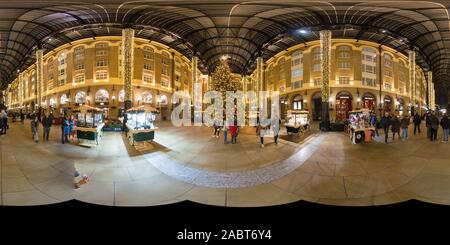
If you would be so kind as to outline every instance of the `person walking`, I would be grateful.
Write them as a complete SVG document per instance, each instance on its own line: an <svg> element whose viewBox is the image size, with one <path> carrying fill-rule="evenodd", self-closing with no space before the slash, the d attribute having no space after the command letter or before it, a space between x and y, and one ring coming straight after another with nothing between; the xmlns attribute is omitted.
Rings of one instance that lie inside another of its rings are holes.
<svg viewBox="0 0 450 245"><path fill-rule="evenodd" d="M274 141L277 146L278 142L278 138L280 129L281 121L276 115L272 120L272 125L271 123L272 130L274 134Z"/></svg>
<svg viewBox="0 0 450 245"><path fill-rule="evenodd" d="M408 139L408 130L410 122L410 119L407 115L403 116L400 122L401 126L401 135L402 141L405 141L405 137L407 141Z"/></svg>
<svg viewBox="0 0 450 245"><path fill-rule="evenodd" d="M389 128L391 124L391 119L388 112L385 112L385 115L381 118L380 123L382 128L383 128L385 136L385 143L389 143L387 142L388 138Z"/></svg>
<svg viewBox="0 0 450 245"><path fill-rule="evenodd" d="M220 133L220 126L218 124L217 120L215 120L213 125L214 133L213 137L214 137L218 138Z"/></svg>
<svg viewBox="0 0 450 245"><path fill-rule="evenodd" d="M61 141L62 139L62 144L67 143L69 142L68 137L70 124L67 116L66 114L63 118L62 116L61 124L62 136Z"/></svg>
<svg viewBox="0 0 450 245"><path fill-rule="evenodd" d="M442 142L447 143L448 141L449 132L450 126L450 120L446 114L441 118L440 124L443 130L443 135Z"/></svg>
<svg viewBox="0 0 450 245"><path fill-rule="evenodd" d="M33 140L36 142L34 143L38 143L39 139L38 138L38 133L39 121L37 116L35 116L31 122L31 129L33 137Z"/></svg>
<svg viewBox="0 0 450 245"><path fill-rule="evenodd" d="M45 141L49 141L49 136L51 127L53 123L53 116L48 114L49 113L45 113L43 119L42 118L43 132L43 140Z"/></svg>
<svg viewBox="0 0 450 245"><path fill-rule="evenodd" d="M23 112L20 112L20 117L21 123L24 123L25 115Z"/></svg>
<svg viewBox="0 0 450 245"><path fill-rule="evenodd" d="M397 133L397 135L400 139L400 121L397 115L394 115L393 119L392 117L391 126L391 130L393 134L393 141L395 140L395 136Z"/></svg>
<svg viewBox="0 0 450 245"><path fill-rule="evenodd" d="M416 131L420 134L421 131L420 130L421 118L419 114L420 113L415 113L414 118L413 116L414 130L414 135L416 135Z"/></svg>
<svg viewBox="0 0 450 245"><path fill-rule="evenodd" d="M264 148L264 137L266 133L266 127L264 127L260 124L259 123L257 130L257 134L260 138L261 147Z"/></svg>
<svg viewBox="0 0 450 245"><path fill-rule="evenodd" d="M437 141L437 135L438 131L439 121L434 112L430 115L429 119L430 121L430 141Z"/></svg>
<svg viewBox="0 0 450 245"><path fill-rule="evenodd" d="M429 111L425 116L425 120L427 131L427 139L431 139L431 122L430 120L431 114Z"/></svg>

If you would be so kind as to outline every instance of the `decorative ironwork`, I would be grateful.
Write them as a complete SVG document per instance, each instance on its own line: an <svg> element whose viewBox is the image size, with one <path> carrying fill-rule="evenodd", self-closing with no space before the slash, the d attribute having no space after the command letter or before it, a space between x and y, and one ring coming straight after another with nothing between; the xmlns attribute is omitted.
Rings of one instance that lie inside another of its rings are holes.
<svg viewBox="0 0 450 245"><path fill-rule="evenodd" d="M416 87L415 74L415 65L416 67L415 58L415 51L410 50L409 52L408 50L409 61L409 78L410 96L410 101L413 106L415 105L415 93Z"/></svg>
<svg viewBox="0 0 450 245"><path fill-rule="evenodd" d="M41 49L40 49L36 51L36 90L37 100L37 104L39 107L42 106L42 102L43 84L44 80L43 71L43 59L44 51Z"/></svg>

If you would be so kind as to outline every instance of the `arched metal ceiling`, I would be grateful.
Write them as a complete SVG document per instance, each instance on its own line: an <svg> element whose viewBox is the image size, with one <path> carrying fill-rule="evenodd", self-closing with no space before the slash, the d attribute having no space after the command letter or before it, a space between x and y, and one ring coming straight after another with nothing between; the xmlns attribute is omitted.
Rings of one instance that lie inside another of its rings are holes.
<svg viewBox="0 0 450 245"><path fill-rule="evenodd" d="M121 35L121 28L132 27L136 29L137 36L164 43L177 50L190 58L195 54L199 56L202 69L206 72L213 69L223 54L230 57L230 66L236 73L249 74L255 67L255 57L261 55L266 59L280 51L299 43L315 40L319 39L318 30L330 29L334 38L353 38L372 41L391 47L406 54L407 50L413 49L417 51L417 63L425 69L433 70L433 80L443 84L448 82L447 75L450 69L450 18L449 13L450 1L374 1L366 2L351 1L347 2L337 1L245 1L137 1L97 0L96 3L61 1L38 1L34 0L22 1L0 2L0 78L4 87L16 77L16 70L25 68L34 62L34 49L40 45L47 51L66 43L79 39L107 35ZM309 30L304 34L298 32L299 29Z"/></svg>

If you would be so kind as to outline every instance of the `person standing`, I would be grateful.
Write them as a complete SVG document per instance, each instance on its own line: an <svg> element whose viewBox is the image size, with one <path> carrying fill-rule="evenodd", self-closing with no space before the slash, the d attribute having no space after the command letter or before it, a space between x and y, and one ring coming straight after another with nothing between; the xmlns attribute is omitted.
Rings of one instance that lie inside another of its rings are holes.
<svg viewBox="0 0 450 245"><path fill-rule="evenodd" d="M414 128L414 135L416 135L416 131L420 134L421 131L420 130L421 118L419 114L417 113L416 113L413 118Z"/></svg>
<svg viewBox="0 0 450 245"><path fill-rule="evenodd" d="M450 120L446 114L442 117L442 118L440 122L441 127L442 125L443 133L443 137L442 142L447 143L448 141L449 132L450 124Z"/></svg>
<svg viewBox="0 0 450 245"><path fill-rule="evenodd" d="M34 143L38 143L38 133L39 121L37 116L35 116L31 122L31 129L33 137L33 140L36 142Z"/></svg>
<svg viewBox="0 0 450 245"><path fill-rule="evenodd" d="M62 116L61 124L62 136L61 141L62 139L62 144L67 143L69 142L68 138L69 130L69 126L70 126L68 118L66 114L63 118Z"/></svg>
<svg viewBox="0 0 450 245"><path fill-rule="evenodd" d="M388 112L385 112L385 114L381 119L380 123L384 131L385 137L385 143L387 143L388 136L389 130L389 128L391 124L391 119Z"/></svg>
<svg viewBox="0 0 450 245"><path fill-rule="evenodd" d="M223 134L224 144L225 144L229 143L227 142L228 130L229 130L228 126L224 125L222 129L223 130Z"/></svg>
<svg viewBox="0 0 450 245"><path fill-rule="evenodd" d="M403 116L400 122L401 126L401 135L402 141L405 141L405 137L407 141L408 139L408 130L410 122L410 119L407 115Z"/></svg>
<svg viewBox="0 0 450 245"><path fill-rule="evenodd" d="M2 134L6 134L8 127L8 116L5 110L3 109L0 114L0 120L2 120L2 126L1 131L2 129Z"/></svg>
<svg viewBox="0 0 450 245"><path fill-rule="evenodd" d="M376 113L371 113L370 120L370 125L375 128L375 129L373 133L374 135L372 136L379 137L378 129L377 124L377 118L375 114Z"/></svg>
<svg viewBox="0 0 450 245"><path fill-rule="evenodd" d="M217 121L214 121L213 127L214 129L214 134L213 138L214 137L218 138L220 134L220 126L219 126Z"/></svg>
<svg viewBox="0 0 450 245"><path fill-rule="evenodd" d="M274 135L274 141L277 146L278 143L277 142L280 129L281 121L277 116L272 119L272 123L271 125Z"/></svg>
<svg viewBox="0 0 450 245"><path fill-rule="evenodd" d="M49 136L51 127L53 123L53 117L52 115L48 115L48 113L45 113L43 119L42 118L43 132L43 140L45 141L49 141Z"/></svg>
<svg viewBox="0 0 450 245"><path fill-rule="evenodd" d="M76 125L76 120L73 115L74 114L72 114L69 119L69 130L68 134L69 140L74 140L75 138L75 133L74 129Z"/></svg>
<svg viewBox="0 0 450 245"><path fill-rule="evenodd" d="M431 139L431 122L430 120L431 114L432 113L428 112L425 117L425 121L427 130L427 139Z"/></svg>
<svg viewBox="0 0 450 245"><path fill-rule="evenodd" d="M237 128L236 122L228 128L230 128L230 133L232 138L231 143L234 144L237 142L238 126Z"/></svg>
<svg viewBox="0 0 450 245"><path fill-rule="evenodd" d="M24 123L25 115L22 111L20 113L20 117L21 123Z"/></svg>
<svg viewBox="0 0 450 245"><path fill-rule="evenodd" d="M437 137L439 122L438 118L436 117L434 111L430 116L429 118L430 122L430 141L437 141Z"/></svg>
<svg viewBox="0 0 450 245"><path fill-rule="evenodd" d="M395 135L397 134L400 139L400 121L398 117L399 116L394 115L394 116L391 122L391 130L393 134L393 140L395 140Z"/></svg>

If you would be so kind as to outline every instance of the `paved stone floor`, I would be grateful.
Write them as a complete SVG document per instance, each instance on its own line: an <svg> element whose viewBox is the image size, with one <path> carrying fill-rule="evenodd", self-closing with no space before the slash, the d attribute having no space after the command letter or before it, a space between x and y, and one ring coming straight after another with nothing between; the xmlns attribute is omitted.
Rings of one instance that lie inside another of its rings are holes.
<svg viewBox="0 0 450 245"><path fill-rule="evenodd" d="M261 148L254 133L240 134L237 145L223 144L221 136L218 140L211 136L211 128L176 128L162 124L161 130L157 131L154 150L138 151L130 146L122 134L117 132L105 133L100 145L88 148L70 144L59 144L60 128L53 128L50 142L34 143L31 138L29 120L24 123L12 123L7 135L0 136L0 204L5 205L36 205L59 202L75 198L86 202L105 205L132 206L158 205L188 200L206 204L226 206L262 206L282 204L300 200L336 205L379 205L399 202L413 198L434 203L450 204L450 144L432 143L426 140L424 134L413 136L406 142L397 141L387 144L376 142L353 145L344 133L313 133L298 144L282 140L276 146L270 138L266 138L266 148ZM90 182L77 190L73 190L73 173L75 167L90 176Z"/></svg>

